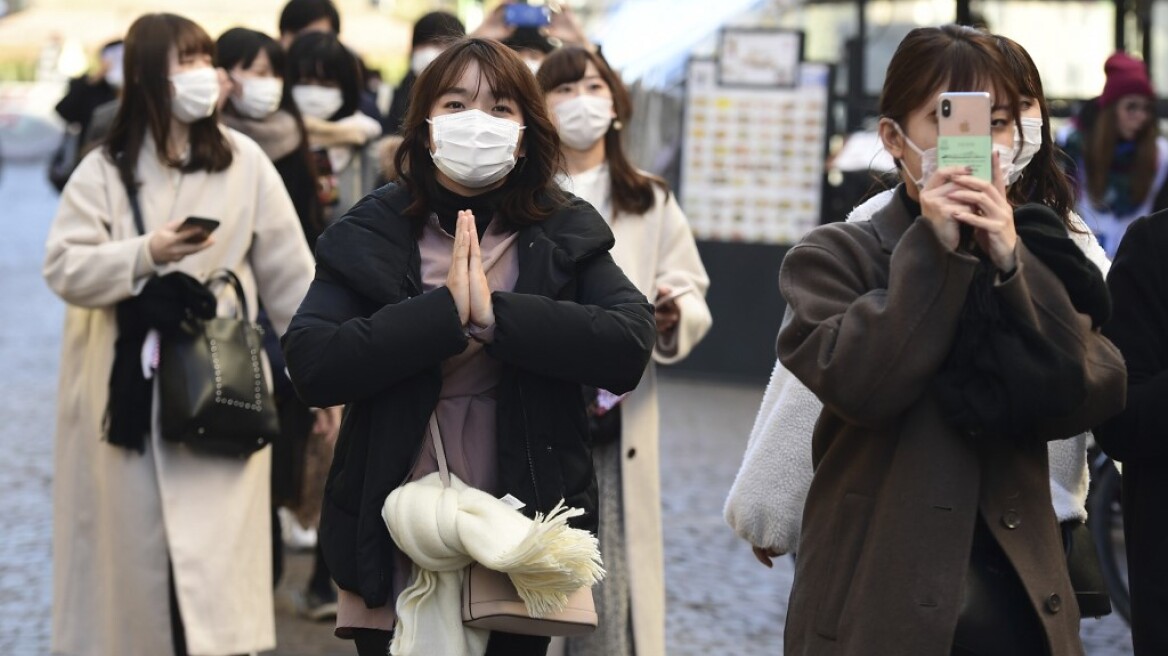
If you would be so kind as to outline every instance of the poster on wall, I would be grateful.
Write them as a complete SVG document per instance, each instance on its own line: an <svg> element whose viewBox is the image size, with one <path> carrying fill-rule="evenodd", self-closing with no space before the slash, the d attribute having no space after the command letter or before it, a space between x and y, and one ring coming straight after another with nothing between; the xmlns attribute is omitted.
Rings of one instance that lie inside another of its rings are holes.
<svg viewBox="0 0 1168 656"><path fill-rule="evenodd" d="M688 72L680 198L696 238L703 240L792 245L820 222L821 187L824 174L831 68L828 64L809 62L799 64L797 85L791 88L758 88L726 87L719 84L718 65L714 60L692 60Z"/></svg>
<svg viewBox="0 0 1168 656"><path fill-rule="evenodd" d="M803 52L803 33L798 31L769 29L725 28L720 33L717 59L719 83L723 86L742 86L768 88L784 87L789 89L798 85L800 68Z"/></svg>

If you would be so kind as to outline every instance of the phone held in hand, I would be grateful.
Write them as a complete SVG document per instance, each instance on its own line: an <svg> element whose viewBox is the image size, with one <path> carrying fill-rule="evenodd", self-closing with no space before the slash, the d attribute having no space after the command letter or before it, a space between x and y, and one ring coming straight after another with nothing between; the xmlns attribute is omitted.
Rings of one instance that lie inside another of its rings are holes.
<svg viewBox="0 0 1168 656"><path fill-rule="evenodd" d="M656 308L660 308L671 301L694 291L696 288L691 285L678 288L663 296L659 297L654 301L654 305Z"/></svg>
<svg viewBox="0 0 1168 656"><path fill-rule="evenodd" d="M199 243L206 240L220 225L219 220L194 216L188 216L180 226L178 231L181 232L195 227L200 231L186 241L192 243Z"/></svg>
<svg viewBox="0 0 1168 656"><path fill-rule="evenodd" d="M987 92L945 92L940 95L936 111L938 124L937 161L939 168L950 166L969 166L975 177L988 181L992 179L991 95Z"/></svg>
<svg viewBox="0 0 1168 656"><path fill-rule="evenodd" d="M506 6L504 18L506 25L518 27L543 27L550 24L550 13L547 6L540 6L521 3L514 3Z"/></svg>

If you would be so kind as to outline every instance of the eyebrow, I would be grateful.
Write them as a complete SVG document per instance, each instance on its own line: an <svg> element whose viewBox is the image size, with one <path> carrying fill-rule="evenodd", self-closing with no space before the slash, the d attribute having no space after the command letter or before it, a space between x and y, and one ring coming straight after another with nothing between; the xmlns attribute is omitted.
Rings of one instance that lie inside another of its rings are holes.
<svg viewBox="0 0 1168 656"><path fill-rule="evenodd" d="M440 97L451 95L470 97L471 95L467 89L460 87L453 87L440 94ZM496 102L513 101L515 99L505 94L500 95L495 91L488 89L489 94L493 97Z"/></svg>

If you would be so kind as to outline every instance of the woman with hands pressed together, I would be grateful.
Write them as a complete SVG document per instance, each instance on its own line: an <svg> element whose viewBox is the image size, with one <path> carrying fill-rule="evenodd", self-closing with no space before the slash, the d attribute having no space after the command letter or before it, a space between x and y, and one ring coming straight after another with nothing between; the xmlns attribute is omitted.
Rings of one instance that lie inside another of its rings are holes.
<svg viewBox="0 0 1168 656"><path fill-rule="evenodd" d="M560 500L586 513L571 524L595 532L597 503L584 402L578 387L585 383L623 394L637 385L656 338L650 304L612 261L613 235L593 207L560 191L554 180L560 157L556 131L534 77L516 54L494 41L468 39L454 43L420 74L403 125L403 142L395 158L400 180L369 195L318 239L316 277L283 343L291 377L304 401L316 406L347 405L327 488L320 533L324 553L339 588L337 636L355 638L359 654L386 654L398 618L394 602L410 582L411 563L395 545L380 515L387 496L406 481L415 481L437 470L436 457L427 426L432 413L437 419L452 473L470 486L498 497L512 496L528 516L551 511ZM491 633L486 654L545 654L549 638Z"/></svg>
<svg viewBox="0 0 1168 656"><path fill-rule="evenodd" d="M824 405L813 436L814 477L807 497L785 635L787 654L1079 654L1078 616L1048 482L1047 441L1071 438L1123 407L1124 367L1117 350L1097 331L1110 310L1100 274L1068 236L1063 216L1041 204L1010 207L1005 187L1019 113L1017 85L991 36L967 27L945 26L912 30L901 43L890 64L881 98L880 136L903 173L894 198L867 221L820 226L789 252L780 271L780 288L790 307L778 339L779 359ZM992 96L993 181L979 180L963 167L936 168L936 102L943 91L987 91Z"/></svg>

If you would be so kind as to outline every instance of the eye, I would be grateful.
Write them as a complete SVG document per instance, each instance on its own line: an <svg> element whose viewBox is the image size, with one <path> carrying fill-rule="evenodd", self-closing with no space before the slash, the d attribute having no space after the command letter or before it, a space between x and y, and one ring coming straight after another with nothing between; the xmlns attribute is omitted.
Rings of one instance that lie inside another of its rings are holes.
<svg viewBox="0 0 1168 656"><path fill-rule="evenodd" d="M460 101L455 100L451 100L443 104L443 109L460 110L465 109L465 105Z"/></svg>
<svg viewBox="0 0 1168 656"><path fill-rule="evenodd" d="M568 84L563 84L556 88L556 93L564 94L573 92L572 86Z"/></svg>
<svg viewBox="0 0 1168 656"><path fill-rule="evenodd" d="M604 90L604 85L600 83L594 83L588 86L589 91L598 92Z"/></svg>
<svg viewBox="0 0 1168 656"><path fill-rule="evenodd" d="M498 113L502 113L509 114L514 113L513 109L508 105L500 104L493 107L491 111Z"/></svg>

